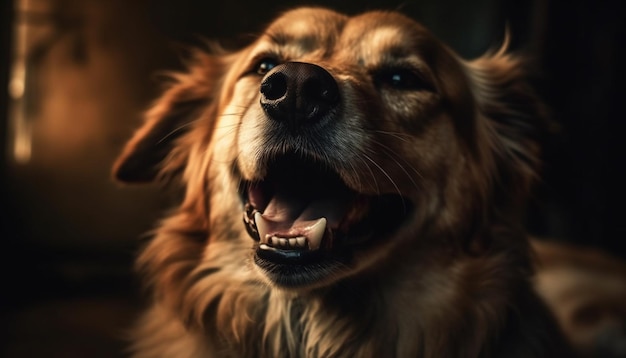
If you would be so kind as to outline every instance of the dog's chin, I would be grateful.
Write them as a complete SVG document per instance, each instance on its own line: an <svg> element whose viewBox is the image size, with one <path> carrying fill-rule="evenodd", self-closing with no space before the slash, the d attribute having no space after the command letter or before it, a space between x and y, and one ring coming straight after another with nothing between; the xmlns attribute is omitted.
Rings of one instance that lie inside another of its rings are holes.
<svg viewBox="0 0 626 358"><path fill-rule="evenodd" d="M401 194L389 193L377 195L365 194L347 185L340 179L340 175L324 163L293 155L275 157L268 165L266 177L253 181L243 181L240 190L245 209L244 220L247 230L253 240L255 265L273 285L284 288L299 289L324 286L350 274L358 266L356 261L362 253L375 254L377 247L385 245L411 214L414 205Z"/></svg>

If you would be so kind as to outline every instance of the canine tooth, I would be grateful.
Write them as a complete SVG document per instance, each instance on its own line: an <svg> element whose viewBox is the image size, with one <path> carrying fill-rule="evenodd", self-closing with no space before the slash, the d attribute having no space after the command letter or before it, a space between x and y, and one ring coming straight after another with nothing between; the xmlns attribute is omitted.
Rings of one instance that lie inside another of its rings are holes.
<svg viewBox="0 0 626 358"><path fill-rule="evenodd" d="M298 236L300 237L296 237L294 241L296 241L296 245L300 247L305 247L306 243L306 237L302 236Z"/></svg>
<svg viewBox="0 0 626 358"><path fill-rule="evenodd" d="M309 249L314 250L320 249L321 242L326 230L326 226L327 222L326 218L319 218L309 229L308 235L309 245Z"/></svg>
<svg viewBox="0 0 626 358"><path fill-rule="evenodd" d="M254 219L257 227L257 231L258 231L261 243L268 243L269 236L267 232L268 230L266 221L262 216L261 212L256 212L254 215Z"/></svg>
<svg viewBox="0 0 626 358"><path fill-rule="evenodd" d="M264 244L260 244L259 247L260 249L267 250L271 248L266 244L262 243Z"/></svg>

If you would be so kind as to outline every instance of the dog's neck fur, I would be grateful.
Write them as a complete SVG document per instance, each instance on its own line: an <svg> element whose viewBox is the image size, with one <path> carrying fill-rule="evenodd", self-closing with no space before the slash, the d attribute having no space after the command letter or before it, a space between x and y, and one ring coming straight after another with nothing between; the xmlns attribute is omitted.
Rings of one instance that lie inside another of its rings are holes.
<svg viewBox="0 0 626 358"><path fill-rule="evenodd" d="M217 351L219 357L361 357L380 356L393 357L488 357L507 335L519 330L517 317L531 315L542 321L542 309L519 307L520 298L529 296L528 271L520 269L520 260L527 260L526 253L507 251L483 256L459 253L455 259L433 265L438 259L406 252L414 258L411 265L380 268L370 275L362 275L359 281L348 279L338 283L331 288L296 294L271 287L250 279L250 267L240 260L251 248L243 242L232 255L219 255L227 250L233 250L233 242L213 242L204 248L205 242L188 232L172 231L172 222L181 219L174 216L148 247L144 257L151 257L150 251L167 252L169 256L161 259L170 263L144 262L144 268L152 273L156 303L138 327L136 347L139 357L153 357L141 347L167 346L173 357L213 357ZM541 345L528 341L527 356L536 356ZM176 247L186 247L186 251L167 251L166 245L178 240ZM156 281L157 277L170 277L171 281ZM419 270L427 259L429 270ZM176 301L170 297L185 297L185 301ZM172 320L180 320L180 325L171 325ZM172 312L177 312L179 317L172 317ZM497 357L508 357L504 352ZM516 345L524 340L515 339Z"/></svg>

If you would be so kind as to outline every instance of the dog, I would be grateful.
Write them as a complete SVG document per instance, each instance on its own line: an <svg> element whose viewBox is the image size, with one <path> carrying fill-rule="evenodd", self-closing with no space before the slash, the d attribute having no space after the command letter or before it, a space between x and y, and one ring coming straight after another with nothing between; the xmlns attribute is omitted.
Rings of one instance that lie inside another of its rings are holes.
<svg viewBox="0 0 626 358"><path fill-rule="evenodd" d="M136 261L151 295L150 305L134 328L132 349L136 357L563 357L567 349L551 314L531 287L532 266L529 244L521 222L525 200L539 170L541 130L545 118L543 106L528 85L525 62L502 47L472 61L463 60L418 23L396 12L372 11L350 17L324 8L299 8L282 13L253 43L235 52L216 48L194 51L185 72L172 74L169 86L146 115L146 121L126 145L114 166L114 176L122 182L179 181L184 185L180 205L160 224Z"/></svg>

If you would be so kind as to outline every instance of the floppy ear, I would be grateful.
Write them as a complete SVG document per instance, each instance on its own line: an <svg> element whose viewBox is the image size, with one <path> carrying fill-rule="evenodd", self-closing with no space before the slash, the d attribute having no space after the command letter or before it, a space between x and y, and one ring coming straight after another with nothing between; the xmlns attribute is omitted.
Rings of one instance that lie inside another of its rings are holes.
<svg viewBox="0 0 626 358"><path fill-rule="evenodd" d="M486 142L479 145L487 146L486 151L490 152L495 166L495 180L513 195L527 193L540 168L540 144L548 129L548 123L546 109L538 98L528 82L529 78L528 65L523 58L506 52L507 42L500 49L467 63L473 95L477 106L478 119L478 130L483 132L478 136Z"/></svg>
<svg viewBox="0 0 626 358"><path fill-rule="evenodd" d="M170 74L172 82L166 90L146 114L144 123L127 143L113 166L113 175L117 180L129 183L150 182L163 173L164 167L167 172L175 172L182 169L184 165L184 158L174 158L170 155L177 138L186 133L191 125L206 109L210 105L217 90L217 83L223 72L224 64L220 56L215 56L196 51L188 67L188 71L184 73Z"/></svg>

